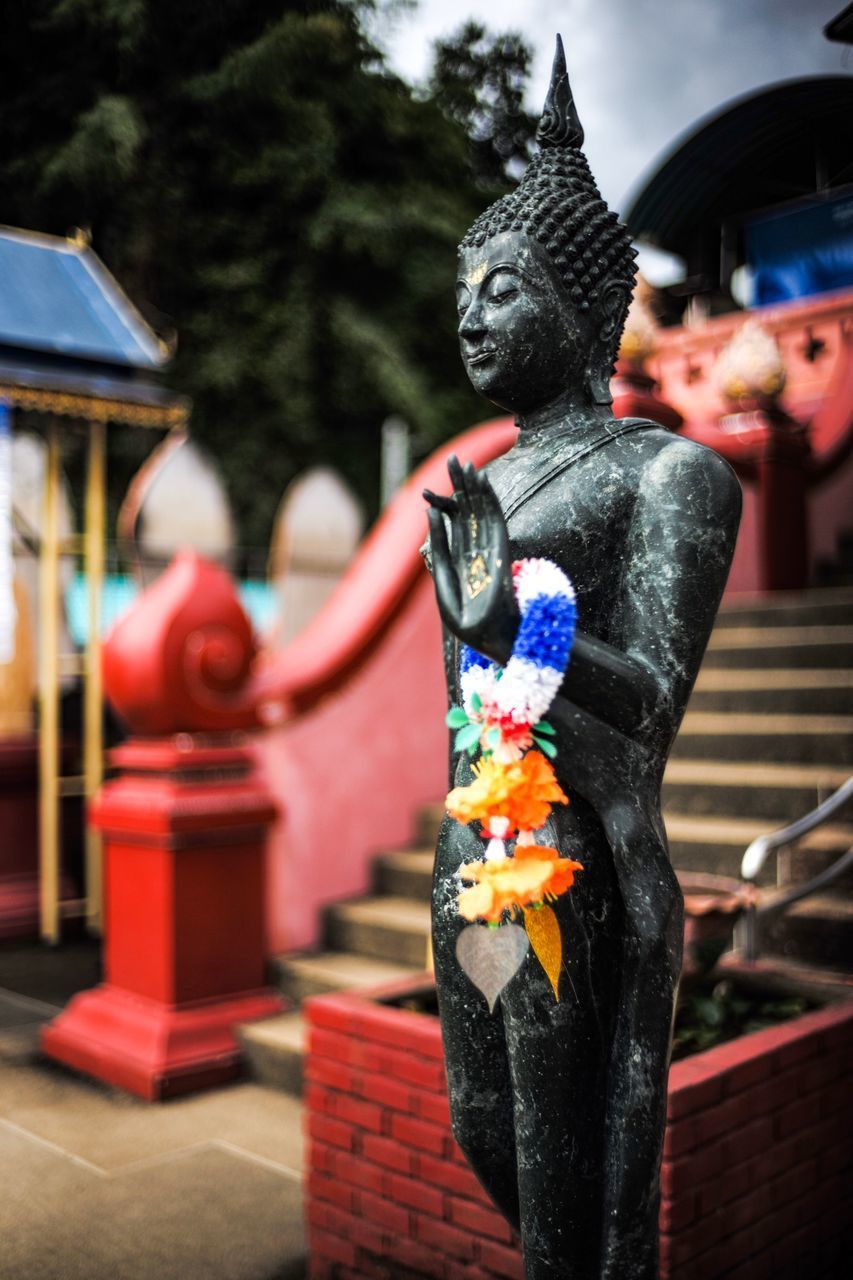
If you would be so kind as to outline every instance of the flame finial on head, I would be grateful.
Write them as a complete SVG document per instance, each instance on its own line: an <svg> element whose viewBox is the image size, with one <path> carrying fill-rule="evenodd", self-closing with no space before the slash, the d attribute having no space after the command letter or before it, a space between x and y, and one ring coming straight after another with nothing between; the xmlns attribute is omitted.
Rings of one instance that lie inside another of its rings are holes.
<svg viewBox="0 0 853 1280"><path fill-rule="evenodd" d="M548 92L535 138L542 149L567 146L582 147L584 139L584 132L577 113L569 81L562 38L558 33L556 40L556 47Z"/></svg>

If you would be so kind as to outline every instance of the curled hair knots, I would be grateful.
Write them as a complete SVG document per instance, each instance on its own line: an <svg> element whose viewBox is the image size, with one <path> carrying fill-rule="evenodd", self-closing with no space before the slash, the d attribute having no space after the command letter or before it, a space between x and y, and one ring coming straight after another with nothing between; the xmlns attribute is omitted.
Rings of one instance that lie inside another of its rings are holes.
<svg viewBox="0 0 853 1280"><path fill-rule="evenodd" d="M539 243L552 262L560 282L574 306L585 312L605 288L615 284L626 290L626 300L636 281L635 255L628 232L602 198L582 150L583 134L568 80L562 43L558 37L550 87L537 136L541 149L528 166L517 188L484 211L476 220L461 242L460 250L484 245L488 239L505 232L524 233Z"/></svg>

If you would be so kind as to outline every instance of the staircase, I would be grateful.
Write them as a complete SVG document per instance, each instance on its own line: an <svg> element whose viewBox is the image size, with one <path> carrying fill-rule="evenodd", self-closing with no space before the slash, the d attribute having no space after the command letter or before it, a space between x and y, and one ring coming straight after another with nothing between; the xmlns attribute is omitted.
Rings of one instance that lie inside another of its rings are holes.
<svg viewBox="0 0 853 1280"><path fill-rule="evenodd" d="M853 770L853 587L778 597L766 604L728 607L721 611L665 777L662 801L675 868L738 877L743 851L754 838L804 815L837 788ZM420 814L416 848L386 853L376 859L373 894L327 909L324 952L284 956L276 961L283 994L297 1004L312 994L380 985L423 969L428 949L430 883L436 830L443 809L439 803ZM853 972L853 877L824 894L801 901L766 931L762 946L788 965L826 971ZM301 1079L302 1027L298 1011L244 1028L241 1037L254 1071L269 1082L297 1092ZM853 845L853 813L848 821L824 826L767 866L762 891L771 895L775 885L806 881Z"/></svg>

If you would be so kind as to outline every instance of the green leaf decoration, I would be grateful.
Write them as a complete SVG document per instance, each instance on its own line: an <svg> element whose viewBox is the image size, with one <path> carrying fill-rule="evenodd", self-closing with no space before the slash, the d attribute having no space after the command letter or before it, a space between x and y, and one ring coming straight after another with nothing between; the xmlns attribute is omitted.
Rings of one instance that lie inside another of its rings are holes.
<svg viewBox="0 0 853 1280"><path fill-rule="evenodd" d="M546 721L542 720L533 726L533 732L537 734L542 734L550 737L556 735L556 729Z"/></svg>
<svg viewBox="0 0 853 1280"><path fill-rule="evenodd" d="M551 741L534 736L534 741L539 749L550 759L555 759L558 753L557 749Z"/></svg>
<svg viewBox="0 0 853 1280"><path fill-rule="evenodd" d="M476 714L482 710L482 700L480 696L477 692L473 692L470 700L472 709Z"/></svg>
<svg viewBox="0 0 853 1280"><path fill-rule="evenodd" d="M493 750L500 745L501 735L499 728L491 728L486 735L486 742Z"/></svg>
<svg viewBox="0 0 853 1280"><path fill-rule="evenodd" d="M448 712L446 716L446 724L452 728L460 728L469 724L469 717L463 708L454 705Z"/></svg>
<svg viewBox="0 0 853 1280"><path fill-rule="evenodd" d="M475 754L476 749L479 742L480 734L480 726L475 724L469 724L459 730L455 737L454 748L458 751L466 751L471 755Z"/></svg>

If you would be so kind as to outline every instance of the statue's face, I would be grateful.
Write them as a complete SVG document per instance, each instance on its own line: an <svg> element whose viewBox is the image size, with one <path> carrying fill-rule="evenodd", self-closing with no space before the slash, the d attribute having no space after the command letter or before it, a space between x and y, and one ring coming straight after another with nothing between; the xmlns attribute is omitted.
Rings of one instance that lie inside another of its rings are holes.
<svg viewBox="0 0 853 1280"><path fill-rule="evenodd" d="M504 232L488 240L480 247L462 250L456 287L461 355L472 386L496 404L519 415L549 404L583 376L591 347L591 327L588 315L578 312L560 284L556 271L542 247L524 233Z"/></svg>

